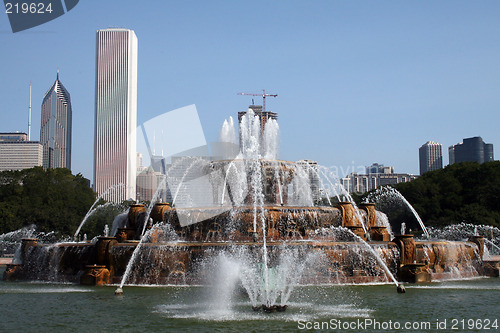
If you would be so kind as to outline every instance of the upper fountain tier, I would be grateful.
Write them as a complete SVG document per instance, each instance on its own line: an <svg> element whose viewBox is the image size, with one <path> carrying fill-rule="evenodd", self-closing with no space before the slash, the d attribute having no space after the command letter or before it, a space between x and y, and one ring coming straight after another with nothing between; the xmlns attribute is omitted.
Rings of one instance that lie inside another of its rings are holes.
<svg viewBox="0 0 500 333"><path fill-rule="evenodd" d="M181 159L173 165L167 177L167 181L173 198L173 206L184 209L208 207L224 207L228 209L235 207L254 206L259 207L268 206L311 207L317 205L322 200L331 207L330 197L337 197L337 201L345 201L349 196L340 183L337 176L329 170L313 161L304 160L296 162L278 160L279 143L279 127L275 118L265 119L265 125L261 127L262 115L249 109L247 113L239 117L239 145L236 144L237 136L232 117L224 121L220 133L221 149L219 153L223 157L216 161L200 158L191 158Z"/></svg>
<svg viewBox="0 0 500 333"><path fill-rule="evenodd" d="M249 159L268 159L273 160L277 159L279 148L279 127L275 118L267 119L261 111L256 113L250 108L245 115L240 115L239 120L239 148L237 156L230 156L230 158ZM219 137L219 141L227 143L237 144L236 134L232 117L228 118L230 119L225 120L220 131Z"/></svg>
<svg viewBox="0 0 500 333"><path fill-rule="evenodd" d="M203 173L212 175L210 182L212 188L219 192L213 197L217 198L215 204L225 204L228 198L231 206L262 205L303 206L313 206L315 201L319 198L319 191L320 173L315 163L308 161L293 162L278 160L279 142L279 126L275 118L264 119L262 114L249 109L247 113L239 116L239 148L231 150L238 153L232 155L225 154L226 159L212 162L209 168ZM236 145L236 133L231 116L222 126L219 137L221 142ZM216 178L216 174L223 175Z"/></svg>
<svg viewBox="0 0 500 333"><path fill-rule="evenodd" d="M221 192L213 196L220 199L216 204L225 205L228 198L231 206L243 206L252 205L259 200L258 196L262 196L262 205L285 206L312 206L319 197L319 173L316 165L306 161L301 161L296 163L288 161L261 159L256 160L246 159L226 160L214 161L209 164L210 173L224 175L220 177L211 177L212 188Z"/></svg>

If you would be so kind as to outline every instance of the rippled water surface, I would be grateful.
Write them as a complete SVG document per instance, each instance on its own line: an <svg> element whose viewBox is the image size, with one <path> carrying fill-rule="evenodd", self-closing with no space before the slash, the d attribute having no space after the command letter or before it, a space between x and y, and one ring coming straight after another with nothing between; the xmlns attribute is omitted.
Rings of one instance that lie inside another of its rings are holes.
<svg viewBox="0 0 500 333"><path fill-rule="evenodd" d="M370 332L411 331L498 332L500 328L495 329L494 322L500 320L500 278L483 278L471 280L453 281L416 285L406 285L406 294L398 294L394 285L303 286L296 288L291 296L287 311L272 313L254 312L247 297L241 292L236 292L229 304L217 304L217 294L209 287L139 287L125 286L123 296L114 296L115 287L89 287L77 285L15 282L0 282L0 331L51 332L246 332L335 331ZM406 323L412 324L411 329L403 329ZM484 329L488 321L490 329ZM401 328L396 330L398 324Z"/></svg>

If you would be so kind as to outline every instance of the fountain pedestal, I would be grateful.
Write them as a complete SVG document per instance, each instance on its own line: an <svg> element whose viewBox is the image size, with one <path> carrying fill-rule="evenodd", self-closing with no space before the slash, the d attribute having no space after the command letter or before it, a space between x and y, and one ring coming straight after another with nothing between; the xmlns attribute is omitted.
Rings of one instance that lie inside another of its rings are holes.
<svg viewBox="0 0 500 333"><path fill-rule="evenodd" d="M142 204L132 204L134 205L130 205L129 209L128 218L128 227L133 229L137 229L139 227L140 223L144 223L147 221L139 221L139 217L144 213L146 212L146 207Z"/></svg>
<svg viewBox="0 0 500 333"><path fill-rule="evenodd" d="M369 232L371 241L380 241L389 242L390 240L390 235L388 232L386 227L380 226L371 226Z"/></svg>
<svg viewBox="0 0 500 333"><path fill-rule="evenodd" d="M21 259L23 263L27 261L26 260L28 253L28 249L38 244L38 239L34 238L25 238L21 240Z"/></svg>
<svg viewBox="0 0 500 333"><path fill-rule="evenodd" d="M485 261L483 263L483 272L485 276L494 277L499 277L500 275L500 262L498 257L497 261L493 260Z"/></svg>
<svg viewBox="0 0 500 333"><path fill-rule="evenodd" d="M361 238L366 241L366 235L362 223L359 219L353 206L351 202L339 202L337 205L340 210L341 210L342 214L342 227L350 229L353 233Z"/></svg>
<svg viewBox="0 0 500 333"><path fill-rule="evenodd" d="M413 263L411 264L406 264L400 267L398 273L398 277L399 281L406 282L414 283L431 282L431 275L427 269L427 265L423 263Z"/></svg>
<svg viewBox="0 0 500 333"><path fill-rule="evenodd" d="M165 213L169 210L171 209L169 203L156 203L151 212L150 216L153 220L153 223L163 222L165 218Z"/></svg>
<svg viewBox="0 0 500 333"><path fill-rule="evenodd" d="M414 264L416 256L416 245L413 235L405 234L407 235L396 235L393 241L398 247L400 251L400 265Z"/></svg>
<svg viewBox="0 0 500 333"><path fill-rule="evenodd" d="M116 238L119 243L122 243L128 240L134 240L136 235L136 230L133 228L119 228L117 229Z"/></svg>
<svg viewBox="0 0 500 333"><path fill-rule="evenodd" d="M484 251L485 241L483 236L478 236L474 235L469 238L469 241L475 243L478 247L480 258L483 258Z"/></svg>
<svg viewBox="0 0 500 333"><path fill-rule="evenodd" d="M7 264L6 266L6 270L4 271L3 278L4 281L15 281L21 279L22 279L23 275L22 269L22 265L18 264Z"/></svg>
<svg viewBox="0 0 500 333"><path fill-rule="evenodd" d="M413 283L420 282L431 282L431 275L428 269L429 267L427 263L416 263L417 253L417 246L413 235L405 234L407 235L396 235L393 241L399 249L400 253L400 263L398 271L398 278L400 281Z"/></svg>
<svg viewBox="0 0 500 333"><path fill-rule="evenodd" d="M111 247L117 244L118 243L115 237L107 237L103 236L105 237L98 237L98 240L95 246L96 248L96 264L99 265L104 265L109 266L111 263L112 258L111 255L111 250L110 252Z"/></svg>
<svg viewBox="0 0 500 333"><path fill-rule="evenodd" d="M111 283L111 276L110 272L105 265L86 265L85 270L83 274L80 279L80 284L85 285L99 286L103 286Z"/></svg>
<svg viewBox="0 0 500 333"><path fill-rule="evenodd" d="M361 203L358 207L366 212L366 226L369 228L375 227L377 219L376 215L375 204L373 203Z"/></svg>

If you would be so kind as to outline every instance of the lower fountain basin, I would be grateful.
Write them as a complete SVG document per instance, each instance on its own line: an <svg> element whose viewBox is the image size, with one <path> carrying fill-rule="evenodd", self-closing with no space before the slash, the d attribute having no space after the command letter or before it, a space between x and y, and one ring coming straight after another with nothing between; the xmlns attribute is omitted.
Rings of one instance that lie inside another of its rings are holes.
<svg viewBox="0 0 500 333"><path fill-rule="evenodd" d="M202 285L211 283L214 267L212 259L222 255L240 258L241 262L256 263L262 256L263 243L250 241L176 241L171 242L143 243L127 284L178 285ZM267 246L270 268L279 267L287 260L292 260L294 266L303 268L299 284L334 284L357 283L391 282L363 244L358 242L340 242L323 239L290 239L285 242L279 240L267 242ZM22 265L15 266L16 274L10 276L8 280L41 280L67 282L81 282L80 277L90 270L94 270L96 274L104 277L94 284L120 283L132 254L138 245L137 242L118 243L111 236L104 240L110 242L109 253L105 263L94 263L97 257L97 245L88 243L67 243L47 246L36 243L25 249L25 260ZM393 274L401 277L402 272L426 271L426 281L457 278L461 271L464 277L479 276L482 272L482 262L477 255L476 245L471 242L442 242L416 241L416 260L420 263L401 265L400 248L393 242L367 242L380 256ZM420 282L425 280L418 278L413 280L400 278L401 281ZM109 272L109 276L102 269Z"/></svg>

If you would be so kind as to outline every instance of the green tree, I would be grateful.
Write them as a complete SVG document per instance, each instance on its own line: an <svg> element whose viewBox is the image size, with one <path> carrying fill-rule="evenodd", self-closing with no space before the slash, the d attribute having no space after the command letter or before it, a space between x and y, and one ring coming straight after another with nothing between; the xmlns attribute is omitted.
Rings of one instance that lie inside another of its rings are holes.
<svg viewBox="0 0 500 333"><path fill-rule="evenodd" d="M411 182L398 184L394 186L413 206L427 225L440 226L464 222L475 224L484 224L496 226L500 226L500 161L494 161L481 164L470 162L457 163L439 170L428 172Z"/></svg>
<svg viewBox="0 0 500 333"><path fill-rule="evenodd" d="M63 168L43 170L40 166L35 168L18 171L8 171L0 172L0 233L12 231L34 223L40 231L56 231L63 235L71 235L76 229L84 216L95 200L96 194L88 187L86 179L80 174L72 175L70 170Z"/></svg>

